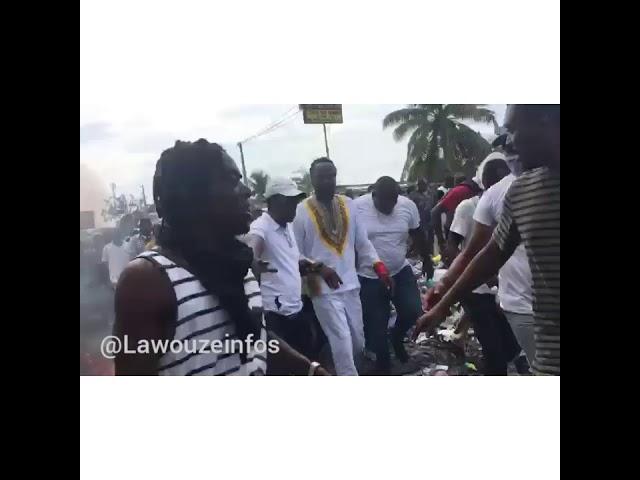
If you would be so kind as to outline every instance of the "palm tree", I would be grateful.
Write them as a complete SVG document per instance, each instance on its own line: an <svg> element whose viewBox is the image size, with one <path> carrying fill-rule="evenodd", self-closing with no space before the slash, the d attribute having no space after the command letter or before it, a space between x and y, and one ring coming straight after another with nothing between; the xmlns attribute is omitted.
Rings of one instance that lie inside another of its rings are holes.
<svg viewBox="0 0 640 480"><path fill-rule="evenodd" d="M308 169L300 168L291 179L296 183L298 189L309 195L312 193L313 189Z"/></svg>
<svg viewBox="0 0 640 480"><path fill-rule="evenodd" d="M407 157L401 176L402 181L413 181L420 177L441 180L445 175L460 172L463 168L477 165L491 150L490 144L478 133L465 124L463 120L488 123L495 122L494 112L482 105L470 104L410 104L405 108L390 113L383 119L383 129L394 127L393 136L396 141L401 141L410 133L407 149Z"/></svg>
<svg viewBox="0 0 640 480"><path fill-rule="evenodd" d="M266 187L270 176L261 170L256 170L249 175L251 186L253 190L259 199L263 199L266 191Z"/></svg>

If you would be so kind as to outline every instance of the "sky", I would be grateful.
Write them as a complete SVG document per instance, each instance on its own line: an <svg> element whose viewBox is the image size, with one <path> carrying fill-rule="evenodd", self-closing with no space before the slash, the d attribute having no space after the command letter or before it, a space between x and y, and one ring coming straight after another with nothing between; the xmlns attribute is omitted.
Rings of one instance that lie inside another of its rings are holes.
<svg viewBox="0 0 640 480"><path fill-rule="evenodd" d="M80 141L80 162L90 169L107 185L115 183L119 192L138 195L142 184L149 196L156 161L163 150L173 145L176 139L195 140L201 137L221 144L240 166L240 154L236 143L251 136L282 117L296 104L264 105L208 106L205 116L197 106L174 119L159 118L127 109L126 104L115 114L94 114L81 110ZM338 167L338 183L343 184L371 183L384 174L399 178L406 156L406 141L394 142L391 129L382 130L382 120L386 114L404 106L403 104L365 105L344 104L343 109L344 124L328 125L328 139L330 155ZM301 113L277 130L243 144L247 173L257 170L263 170L273 176L290 176L300 169L307 168L312 160L325 154L324 137L321 125L304 125ZM474 124L474 128L489 138L493 135L493 126ZM505 109L505 105L491 105L501 122ZM95 98L94 105L100 102Z"/></svg>
<svg viewBox="0 0 640 480"><path fill-rule="evenodd" d="M85 169L84 178L93 178L106 190L115 182L119 193L138 195L143 184L149 199L154 166L161 152L176 141L202 138L222 144L239 165L237 142L259 131L299 103L343 103L344 124L328 126L329 153L338 168L338 180L340 184L371 183L384 174L399 178L406 156L406 141L394 142L391 130L382 130L383 116L409 102L473 103L479 101L516 101L508 88L523 88L536 94L544 88L529 89L519 76L525 76L541 85L555 81L555 70L537 68L538 77L517 63L505 88L494 76L428 75L417 70L404 77L398 74L413 57L373 30L364 50L358 42L345 43L341 38L355 36L355 26L365 29L368 24L356 21L361 14L359 7L328 0L340 7L340 17L290 0L251 3L251 15L245 15L248 7L246 0L224 3L189 0L174 2L112 0L108 2L82 0L81 5L80 42L80 160ZM322 126L303 124L301 115L283 127L244 145L247 173L261 169L272 175L289 176L325 153ZM401 9L372 9L370 14L400 29L407 43L423 37L423 33L403 27L406 17ZM335 34L330 37L309 35L309 24L291 22L284 16L273 16L277 8L313 15L313 25L331 24ZM487 68L487 56L465 56L464 71L479 71ZM505 22L494 29L496 39L517 32L520 27ZM448 71L460 65L453 55L437 59L438 51L430 56ZM489 103L501 123L506 105ZM493 134L492 125L471 125L490 138ZM526 48L539 53L541 45L537 40ZM426 82L440 81L441 86L429 88ZM429 35L437 35L438 23L430 28ZM469 14L475 12L476 4L471 1ZM510 44L501 47L509 55ZM453 61L453 67L445 67L445 61Z"/></svg>

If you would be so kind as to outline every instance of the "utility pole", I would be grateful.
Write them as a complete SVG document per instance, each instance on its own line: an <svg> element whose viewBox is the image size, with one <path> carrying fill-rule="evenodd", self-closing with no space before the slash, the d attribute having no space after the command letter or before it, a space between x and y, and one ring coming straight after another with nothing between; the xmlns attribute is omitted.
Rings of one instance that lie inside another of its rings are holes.
<svg viewBox="0 0 640 480"><path fill-rule="evenodd" d="M246 171L245 162L243 152L242 143L238 141L238 146L240 151L241 159L241 163L243 179L244 179L245 186L249 187L248 179Z"/></svg>
<svg viewBox="0 0 640 480"><path fill-rule="evenodd" d="M323 123L322 125L323 125L324 136L326 153L327 158L330 158L329 153L329 149L328 145L327 136L326 124Z"/></svg>

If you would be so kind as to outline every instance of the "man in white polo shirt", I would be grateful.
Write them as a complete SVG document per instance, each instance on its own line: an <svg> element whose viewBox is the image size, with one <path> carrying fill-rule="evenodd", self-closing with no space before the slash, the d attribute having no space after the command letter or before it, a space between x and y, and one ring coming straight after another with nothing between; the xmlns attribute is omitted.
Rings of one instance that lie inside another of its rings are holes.
<svg viewBox="0 0 640 480"><path fill-rule="evenodd" d="M429 277L433 276L433 267L428 246L427 238L422 228L420 213L415 202L406 197L399 195L400 187L393 178L385 176L377 180L371 193L363 196L353 202L359 219L364 224L368 237L393 279L394 289L390 292L374 271L371 265L364 263L359 264L358 274L361 287L360 294L363 312L364 327L367 345L376 355L376 373L384 375L389 373L391 364L388 343L388 327L390 312L390 303L394 304L397 314L397 319L391 333L391 343L397 360L405 364L408 360L408 355L404 349L403 340L406 333L422 313L421 301L415 277L406 257L410 236L423 260L423 272Z"/></svg>
<svg viewBox="0 0 640 480"><path fill-rule="evenodd" d="M260 277L260 286L267 329L279 336L301 353L308 355L311 347L311 333L309 323L301 313L303 306L301 295L301 269L304 274L313 267L310 261L301 258L291 224L295 216L297 204L305 195L302 191L298 190L294 182L286 178L272 178L267 184L265 196L269 209L252 223L245 241L254 251L254 274Z"/></svg>

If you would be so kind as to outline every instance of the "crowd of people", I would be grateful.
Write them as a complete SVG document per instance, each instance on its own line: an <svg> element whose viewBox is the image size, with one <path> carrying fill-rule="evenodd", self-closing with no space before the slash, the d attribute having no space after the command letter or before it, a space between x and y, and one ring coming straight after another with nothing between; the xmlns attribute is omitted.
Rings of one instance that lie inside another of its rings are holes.
<svg viewBox="0 0 640 480"><path fill-rule="evenodd" d="M120 353L115 358L116 375L389 375L393 365L412 362L405 346L422 332L430 336L447 317L453 304L461 303L464 314L455 331L463 338L471 327L482 347L484 375L505 375L511 362L520 374L560 374L559 256L560 190L559 163L559 105L510 105L505 120L506 134L499 136L471 179L449 177L440 185L421 178L405 192L391 176L379 177L367 194L354 199L336 192L337 167L331 159L322 156L309 165L313 194L307 197L290 178L270 178L265 194L266 208L256 219L249 202L251 194L233 160L220 145L206 141L180 142L163 152L157 163L153 183L154 203L162 224L154 226L144 217L135 228L130 218L122 218L112 240L101 249L99 278L108 280L114 305L113 334L135 340L242 340L248 347L241 351L212 352ZM447 270L422 299L416 277L431 279L443 267ZM277 351L265 353L257 349L257 340L277 342ZM436 251L443 264L433 263Z"/></svg>

